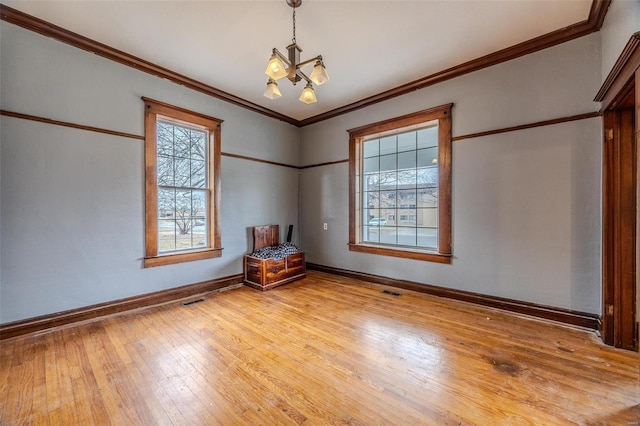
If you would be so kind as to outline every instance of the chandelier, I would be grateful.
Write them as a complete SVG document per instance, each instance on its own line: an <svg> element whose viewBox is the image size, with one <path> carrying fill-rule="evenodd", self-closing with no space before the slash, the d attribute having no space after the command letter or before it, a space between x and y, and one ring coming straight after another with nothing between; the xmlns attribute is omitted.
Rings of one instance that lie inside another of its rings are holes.
<svg viewBox="0 0 640 426"><path fill-rule="evenodd" d="M265 73L269 78L264 96L270 99L276 99L282 96L276 81L282 78L287 77L295 87L297 82L305 79L306 83L299 100L303 102L309 104L317 102L313 84L320 85L326 83L329 79L328 75L324 66L322 56L320 55L306 61L300 63L300 53L302 50L296 42L296 8L301 5L302 0L286 0L287 4L293 8L293 34L292 43L286 47L288 54L288 58L279 52L277 48L273 48L272 53L267 67ZM302 72L302 68L315 62L313 70L309 76Z"/></svg>

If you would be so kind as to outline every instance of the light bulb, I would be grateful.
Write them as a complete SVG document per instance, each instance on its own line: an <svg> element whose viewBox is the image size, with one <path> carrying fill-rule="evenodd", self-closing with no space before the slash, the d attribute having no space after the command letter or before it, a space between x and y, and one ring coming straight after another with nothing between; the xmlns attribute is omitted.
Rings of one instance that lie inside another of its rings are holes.
<svg viewBox="0 0 640 426"><path fill-rule="evenodd" d="M275 53L273 53L270 59L267 67L264 73L271 78L269 79L277 80L282 78L287 75L287 71L285 68L285 64L277 57Z"/></svg>
<svg viewBox="0 0 640 426"><path fill-rule="evenodd" d="M307 104L309 104L317 102L317 98L316 97L315 92L311 83L308 83L305 87L299 99L301 101Z"/></svg>

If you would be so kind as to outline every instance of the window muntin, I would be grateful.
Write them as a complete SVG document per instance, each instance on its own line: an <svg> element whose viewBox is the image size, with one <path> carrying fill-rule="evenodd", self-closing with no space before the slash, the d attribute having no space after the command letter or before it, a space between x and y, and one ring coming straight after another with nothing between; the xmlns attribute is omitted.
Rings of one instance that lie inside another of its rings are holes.
<svg viewBox="0 0 640 426"><path fill-rule="evenodd" d="M143 97L145 104L145 197L146 201L145 224L146 252L143 266L150 267L221 256L220 215L220 120Z"/></svg>
<svg viewBox="0 0 640 426"><path fill-rule="evenodd" d="M451 258L451 120L450 115L452 103L350 130L349 165L350 169L349 246L352 251L449 263Z"/></svg>

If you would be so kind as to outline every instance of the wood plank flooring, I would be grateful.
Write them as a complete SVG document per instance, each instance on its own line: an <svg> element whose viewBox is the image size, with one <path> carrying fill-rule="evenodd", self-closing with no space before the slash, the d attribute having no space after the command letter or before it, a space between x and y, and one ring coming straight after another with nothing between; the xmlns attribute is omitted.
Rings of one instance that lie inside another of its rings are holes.
<svg viewBox="0 0 640 426"><path fill-rule="evenodd" d="M399 298L381 293L383 286L311 271L306 279L262 293L245 287L204 296L205 301L187 306L177 303L121 314L36 335L0 341L0 425L103 425L329 425L639 425L639 354L604 346L592 332L396 288Z"/></svg>

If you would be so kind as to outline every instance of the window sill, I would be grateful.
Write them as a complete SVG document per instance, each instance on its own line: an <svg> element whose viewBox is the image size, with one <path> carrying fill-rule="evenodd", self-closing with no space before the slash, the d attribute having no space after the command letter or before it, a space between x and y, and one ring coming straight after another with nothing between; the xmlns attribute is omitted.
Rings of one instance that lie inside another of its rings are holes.
<svg viewBox="0 0 640 426"><path fill-rule="evenodd" d="M168 265L199 260L221 257L223 248L214 248L212 249L208 249L195 251L183 252L179 253L148 257L144 257L144 268Z"/></svg>
<svg viewBox="0 0 640 426"><path fill-rule="evenodd" d="M394 249L372 245L360 244L354 244L352 243L348 245L350 251L402 258L440 263L445 264L451 264L452 255L448 254L443 254L435 252L420 251L409 250L401 248Z"/></svg>

